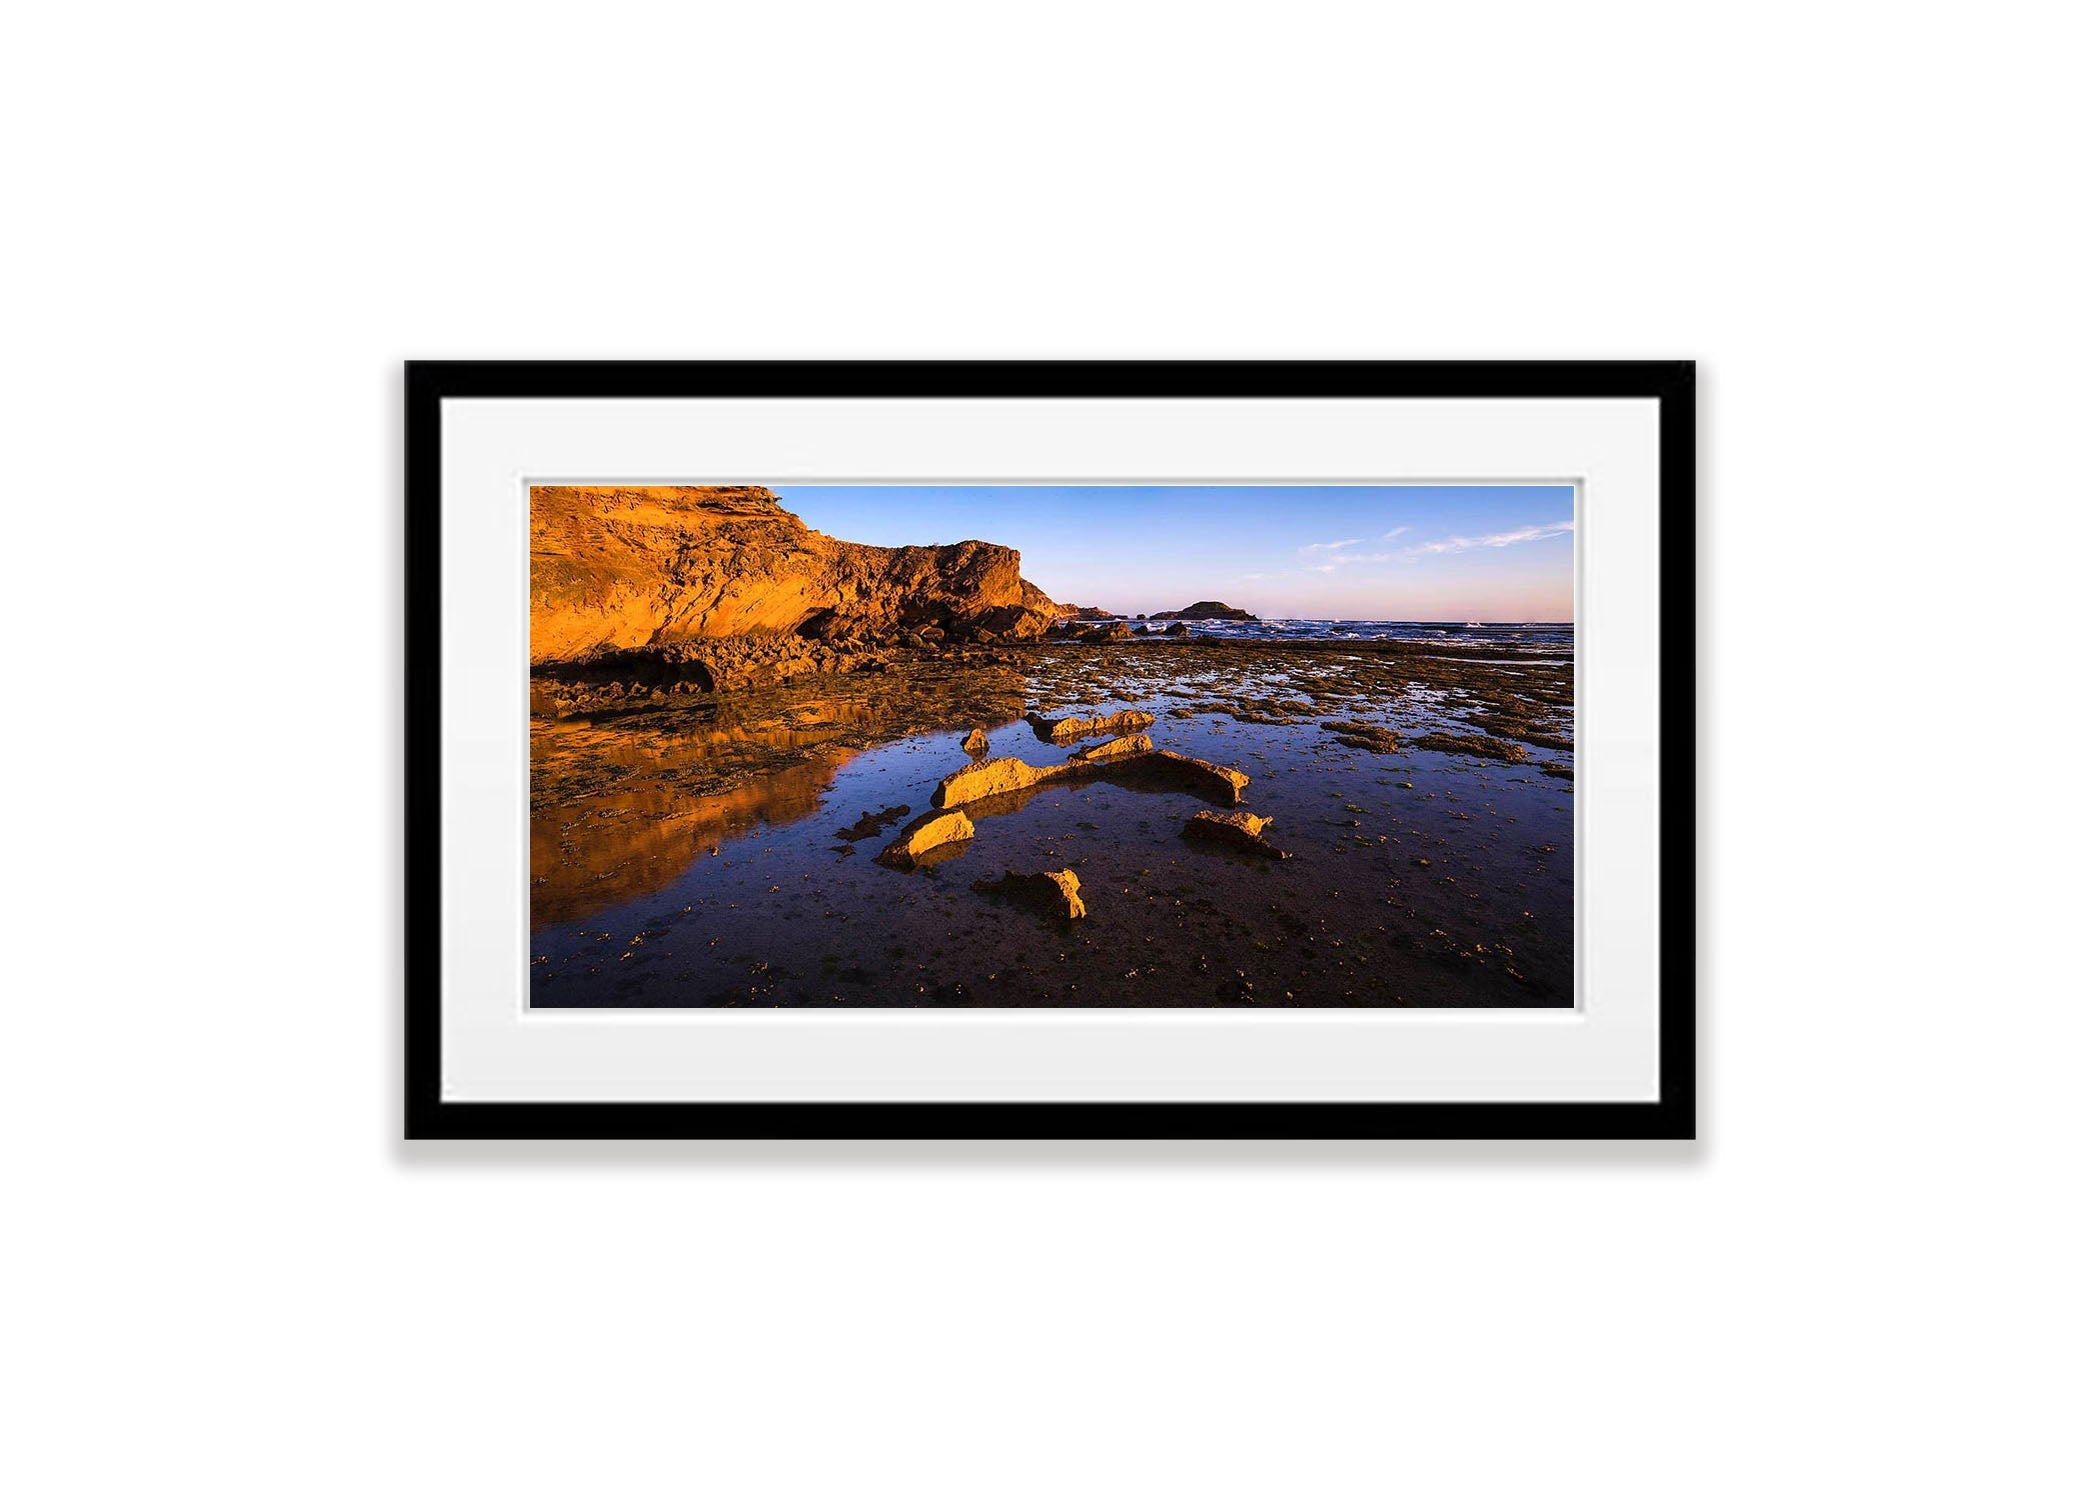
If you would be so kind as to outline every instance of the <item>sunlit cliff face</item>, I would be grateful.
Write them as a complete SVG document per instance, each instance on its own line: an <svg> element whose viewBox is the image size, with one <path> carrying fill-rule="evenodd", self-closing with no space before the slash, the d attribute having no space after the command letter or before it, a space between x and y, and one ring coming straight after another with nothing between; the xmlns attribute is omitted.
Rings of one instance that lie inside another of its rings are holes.
<svg viewBox="0 0 2100 1500"><path fill-rule="evenodd" d="M879 547L838 540L807 528L767 490L754 487L539 486L530 491L531 659L536 664L571 662L605 652L674 648L684 643L783 634L821 626L829 638L880 635L919 624L979 626L999 635L1034 636L1054 617L1055 605L1022 579L1016 550L972 539L944 546Z"/></svg>

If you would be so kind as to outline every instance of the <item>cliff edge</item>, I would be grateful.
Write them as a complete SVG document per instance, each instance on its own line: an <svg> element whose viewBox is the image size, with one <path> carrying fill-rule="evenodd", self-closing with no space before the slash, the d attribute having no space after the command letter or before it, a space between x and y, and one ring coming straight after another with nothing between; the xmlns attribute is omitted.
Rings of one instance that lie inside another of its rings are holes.
<svg viewBox="0 0 2100 1500"><path fill-rule="evenodd" d="M642 651L675 659L716 655L707 645L745 637L794 637L844 650L912 639L975 641L1037 637L1059 614L1055 601L1021 577L1017 550L972 539L946 546L885 548L837 540L804 526L768 489L753 487L538 486L531 491L530 648L533 666L580 663Z"/></svg>

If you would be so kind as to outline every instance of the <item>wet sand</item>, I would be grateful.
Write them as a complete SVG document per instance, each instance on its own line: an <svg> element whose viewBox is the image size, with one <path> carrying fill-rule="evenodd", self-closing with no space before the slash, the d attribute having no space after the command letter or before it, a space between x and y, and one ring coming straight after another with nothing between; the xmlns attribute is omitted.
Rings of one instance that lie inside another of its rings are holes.
<svg viewBox="0 0 2100 1500"><path fill-rule="evenodd" d="M1098 646L1046 644L896 661L888 667L587 720L533 722L531 1002L537 1006L1565 1006L1572 1003L1572 664L1564 657L1420 644L1139 640ZM1051 766L1107 735L1050 744L1022 715L1151 713L1154 744L1247 773L1239 807L1275 821L1266 832L1285 860L1182 834L1193 813L1231 806L1178 782L1114 767L964 806L976 835L904 870L874 860L898 829L927 811L939 780L971 762L961 739L982 726L990 754ZM1072 921L1012 898L1002 876L1064 869L1077 874L1087 915Z"/></svg>

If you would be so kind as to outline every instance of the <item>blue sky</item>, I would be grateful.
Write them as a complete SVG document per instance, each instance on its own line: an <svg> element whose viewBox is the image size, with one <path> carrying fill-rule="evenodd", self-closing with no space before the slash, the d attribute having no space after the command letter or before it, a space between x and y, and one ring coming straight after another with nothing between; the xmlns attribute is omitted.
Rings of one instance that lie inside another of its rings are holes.
<svg viewBox="0 0 2100 1500"><path fill-rule="evenodd" d="M779 486L784 505L814 529L845 540L891 546L979 539L1019 548L1024 575L1063 602L1147 614L1213 597L1269 618L1565 620L1573 619L1573 490L1570 486L1042 487Z"/></svg>

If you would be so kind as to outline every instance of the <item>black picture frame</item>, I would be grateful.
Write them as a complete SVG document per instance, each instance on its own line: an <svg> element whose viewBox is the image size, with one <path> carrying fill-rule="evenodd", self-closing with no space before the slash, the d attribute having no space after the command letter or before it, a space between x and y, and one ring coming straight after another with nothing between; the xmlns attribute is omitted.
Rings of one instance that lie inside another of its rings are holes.
<svg viewBox="0 0 2100 1500"><path fill-rule="evenodd" d="M410 1139L1690 1139L1695 1137L1695 365L1690 361L1498 362L409 362L405 368L405 1135ZM1653 1102L1126 1102L808 1103L464 1102L441 1098L440 843L440 404L448 398L561 398L1653 398L1659 402L1661 516L1659 1097Z"/></svg>

